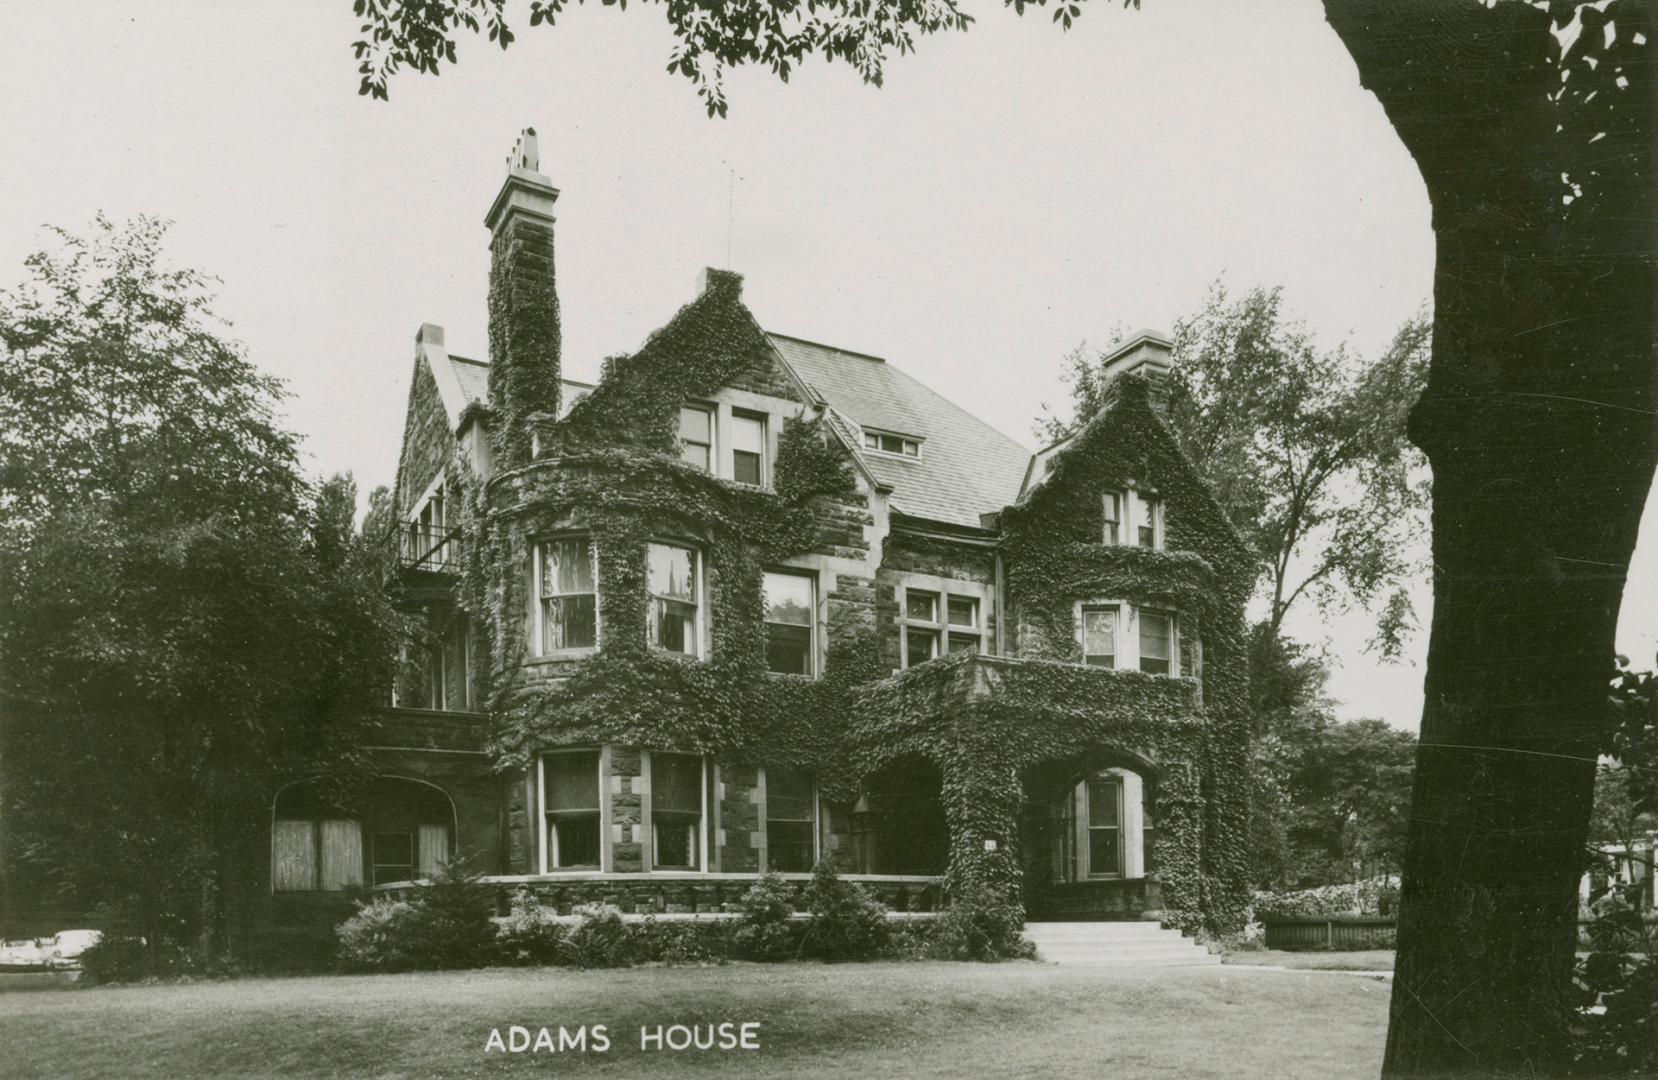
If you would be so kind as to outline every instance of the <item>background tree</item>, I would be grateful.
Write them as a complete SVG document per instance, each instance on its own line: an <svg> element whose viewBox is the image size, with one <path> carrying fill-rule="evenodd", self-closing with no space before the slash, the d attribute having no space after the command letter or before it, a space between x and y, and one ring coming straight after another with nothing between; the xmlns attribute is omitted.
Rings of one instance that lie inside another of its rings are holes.
<svg viewBox="0 0 1658 1080"><path fill-rule="evenodd" d="M0 295L0 621L0 745L8 866L80 910L107 903L135 921L157 955L171 945L190 945L203 961L218 958L236 925L237 885L257 878L272 778L301 771L348 777L355 761L350 734L386 684L401 625L381 591L381 565L351 528L357 499L351 479L337 477L312 491L298 472L295 441L273 418L280 387L248 364L211 315L207 278L162 263L163 225L145 218L121 227L101 218L85 240L59 231L57 248L30 257L26 283Z"/></svg>
<svg viewBox="0 0 1658 1080"><path fill-rule="evenodd" d="M1420 170L1432 207L1436 246L1433 351L1427 388L1410 417L1410 436L1433 466L1434 615L1399 928L1399 951L1384 1071L1391 1075L1499 1075L1564 1068L1581 852L1587 838L1596 756L1608 736L1604 695L1622 591L1658 454L1658 279L1658 137L1658 27L1650 0L1323 0L1325 14ZM764 64L782 78L807 54L841 59L878 83L886 54L909 52L918 36L970 24L952 0L823 0L812 5L737 0L715 6L663 3L675 40L669 69L695 81L711 112L725 112L719 76L728 64ZM365 35L357 44L363 92L380 96L400 63L433 73L454 59L453 34L483 28L503 47L512 40L500 0L354 0ZM551 23L567 0L531 0L530 23ZM1053 18L1066 27L1082 12L1082 0L1055 0ZM1019 12L1043 0L1011 0Z"/></svg>

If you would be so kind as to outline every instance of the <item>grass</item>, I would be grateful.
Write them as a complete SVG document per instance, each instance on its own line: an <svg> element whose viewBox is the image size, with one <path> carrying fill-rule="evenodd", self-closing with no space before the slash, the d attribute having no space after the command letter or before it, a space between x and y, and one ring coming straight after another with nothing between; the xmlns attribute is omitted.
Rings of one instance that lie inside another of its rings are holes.
<svg viewBox="0 0 1658 1080"><path fill-rule="evenodd" d="M1274 966L1302 970L1357 971L1391 971L1394 966L1394 951L1390 949L1346 951L1292 951L1264 949L1228 953L1223 956L1223 964Z"/></svg>
<svg viewBox="0 0 1658 1080"><path fill-rule="evenodd" d="M1110 971L1037 964L884 963L863 965L744 965L595 972L543 969L266 979L0 995L0 1036L7 1077L122 1077L128 1080L183 1077L483 1077L560 1073L624 1077L710 1076L784 1078L868 1075L931 1078L1103 1075L1145 1078L1372 1078L1380 1069L1388 990L1377 980L1218 968ZM760 1022L760 1051L640 1051L639 1026L726 1020ZM613 1047L606 1054L485 1054L490 1029L516 1023L531 1028L607 1024Z"/></svg>

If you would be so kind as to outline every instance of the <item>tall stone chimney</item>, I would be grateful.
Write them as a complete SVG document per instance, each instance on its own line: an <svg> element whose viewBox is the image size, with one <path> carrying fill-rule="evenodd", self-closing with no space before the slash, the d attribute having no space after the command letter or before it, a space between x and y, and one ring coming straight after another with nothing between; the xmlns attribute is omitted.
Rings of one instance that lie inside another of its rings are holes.
<svg viewBox="0 0 1658 1080"><path fill-rule="evenodd" d="M1115 349L1102 359L1102 374L1107 383L1124 374L1139 375L1146 380L1153 404L1160 409L1166 405L1168 377L1172 368L1171 357L1172 342L1167 336L1155 331L1142 329L1130 335Z"/></svg>
<svg viewBox="0 0 1658 1080"><path fill-rule="evenodd" d="M560 403L560 320L554 269L554 205L559 193L539 170L538 139L533 128L524 128L507 162L507 176L484 221L491 233L491 262L489 299L489 400L493 412L492 447L500 469L528 462L532 454L532 418L539 414L557 416Z"/></svg>

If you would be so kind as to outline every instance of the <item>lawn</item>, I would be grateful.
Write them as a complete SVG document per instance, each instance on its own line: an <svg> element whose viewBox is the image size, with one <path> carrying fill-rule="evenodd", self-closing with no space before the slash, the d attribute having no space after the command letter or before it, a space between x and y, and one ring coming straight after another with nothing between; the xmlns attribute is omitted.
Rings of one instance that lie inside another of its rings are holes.
<svg viewBox="0 0 1658 1080"><path fill-rule="evenodd" d="M1077 1073L1157 1078L1372 1078L1379 1071L1389 988L1375 980L1319 974L1198 968L1120 972L1036 964L885 963L829 966L798 964L587 972L547 969L272 979L0 995L1 1072L10 1077L427 1077L479 1077L516 1073L647 1077L710 1074L733 1077L901 1076L906 1080L934 1077L1043 1077ZM640 1051L640 1026L720 1022L759 1022L759 1050ZM490 1030L516 1024L535 1029L605 1024L612 1044L608 1053L485 1053Z"/></svg>
<svg viewBox="0 0 1658 1080"><path fill-rule="evenodd" d="M1392 949L1344 951L1292 951L1264 949L1229 953L1223 956L1223 963L1237 965L1263 965L1308 970L1386 972L1393 970L1395 954Z"/></svg>

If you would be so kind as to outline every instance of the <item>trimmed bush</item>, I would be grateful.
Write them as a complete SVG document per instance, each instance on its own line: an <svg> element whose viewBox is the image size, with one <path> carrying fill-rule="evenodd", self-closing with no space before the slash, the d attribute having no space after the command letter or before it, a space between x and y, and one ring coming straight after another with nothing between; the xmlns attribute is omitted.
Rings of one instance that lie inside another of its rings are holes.
<svg viewBox="0 0 1658 1080"><path fill-rule="evenodd" d="M843 881L829 859L818 862L806 895L811 918L801 946L806 954L830 962L874 959L889 950L890 930L886 917L888 909L857 884Z"/></svg>
<svg viewBox="0 0 1658 1080"><path fill-rule="evenodd" d="M733 944L739 956L758 961L774 961L792 958L799 953L801 933L793 919L793 890L777 872L767 872L742 897L738 905L740 915L733 937Z"/></svg>

